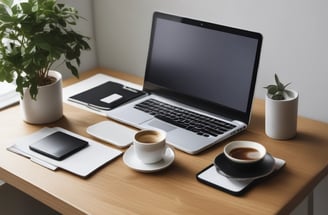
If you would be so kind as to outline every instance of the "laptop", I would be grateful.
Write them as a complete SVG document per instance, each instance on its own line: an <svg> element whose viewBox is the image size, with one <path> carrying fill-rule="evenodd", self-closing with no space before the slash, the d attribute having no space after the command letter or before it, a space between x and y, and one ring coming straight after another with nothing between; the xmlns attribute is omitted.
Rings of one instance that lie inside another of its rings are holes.
<svg viewBox="0 0 328 215"><path fill-rule="evenodd" d="M249 123L262 43L262 35L258 33L197 20L158 12L154 12L145 74L144 79L143 90L148 94L107 112L108 117L141 129L148 128L161 129L167 131L167 142L175 148L190 154L196 154L246 129Z"/></svg>

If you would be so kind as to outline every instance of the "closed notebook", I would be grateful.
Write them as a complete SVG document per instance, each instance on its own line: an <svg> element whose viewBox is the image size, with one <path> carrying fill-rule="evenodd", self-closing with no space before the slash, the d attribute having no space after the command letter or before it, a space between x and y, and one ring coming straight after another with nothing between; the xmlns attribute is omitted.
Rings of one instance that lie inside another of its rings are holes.
<svg viewBox="0 0 328 215"><path fill-rule="evenodd" d="M56 160L62 160L77 152L87 146L88 146L88 142L72 136L68 134L58 131L35 142L31 144L30 144L29 148L34 151L46 156L52 158Z"/></svg>
<svg viewBox="0 0 328 215"><path fill-rule="evenodd" d="M92 108L104 110L110 110L132 99L136 98L145 94L145 92L132 88L123 85L119 83L109 81L105 83L100 85L99 85L87 90L67 98L71 101L85 105Z"/></svg>

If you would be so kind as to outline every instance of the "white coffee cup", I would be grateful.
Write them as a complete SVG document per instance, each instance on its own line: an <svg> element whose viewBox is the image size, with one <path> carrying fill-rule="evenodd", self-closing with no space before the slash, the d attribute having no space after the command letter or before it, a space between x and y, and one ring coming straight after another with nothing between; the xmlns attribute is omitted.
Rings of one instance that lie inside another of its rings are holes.
<svg viewBox="0 0 328 215"><path fill-rule="evenodd" d="M146 164L155 163L161 160L163 157L165 153L167 147L166 142L166 132L159 130L147 129L149 130L142 130L136 133L134 136L133 145L134 143L134 150L136 155L142 162Z"/></svg>

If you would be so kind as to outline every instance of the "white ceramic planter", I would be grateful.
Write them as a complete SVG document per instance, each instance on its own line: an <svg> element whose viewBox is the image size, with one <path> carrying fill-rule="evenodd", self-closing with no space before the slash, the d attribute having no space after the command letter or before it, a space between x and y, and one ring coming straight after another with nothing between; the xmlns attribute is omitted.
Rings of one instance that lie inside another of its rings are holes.
<svg viewBox="0 0 328 215"><path fill-rule="evenodd" d="M53 122L59 119L63 116L62 88L62 75L58 72L54 71L50 71L49 75L54 77L58 80L56 82L49 85L39 87L37 96L35 100L32 99L28 90L29 89L25 89L24 94L24 98L20 100L20 104L22 117L24 121L33 124L43 124Z"/></svg>
<svg viewBox="0 0 328 215"><path fill-rule="evenodd" d="M288 90L290 97L284 100L274 100L270 98L266 94L265 103L265 129L266 135L272 138L277 139L288 139L292 138L296 135L297 129L297 122L298 104L298 100L299 96L297 92L293 90Z"/></svg>

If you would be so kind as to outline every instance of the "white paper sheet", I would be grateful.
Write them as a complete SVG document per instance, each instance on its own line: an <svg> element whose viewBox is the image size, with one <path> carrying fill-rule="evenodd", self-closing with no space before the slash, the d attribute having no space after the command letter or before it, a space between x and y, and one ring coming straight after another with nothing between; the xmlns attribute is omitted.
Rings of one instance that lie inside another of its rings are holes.
<svg viewBox="0 0 328 215"><path fill-rule="evenodd" d="M16 92L16 86L13 84L5 82L0 82L0 110L8 106L12 105L16 103L18 103L19 99L19 93Z"/></svg>
<svg viewBox="0 0 328 215"><path fill-rule="evenodd" d="M97 142L91 139L83 137L77 134L64 129L59 127L49 128L46 127L30 135L23 137L18 140L11 146L7 148L8 150L29 158L33 161L43 166L52 170L59 168L66 170L80 176L85 177L103 165L117 157L122 154L122 151L115 149ZM89 146L79 151L67 158L61 161L55 160L38 153L30 150L29 147L30 144L43 138L57 131L60 131L76 137L89 142Z"/></svg>

